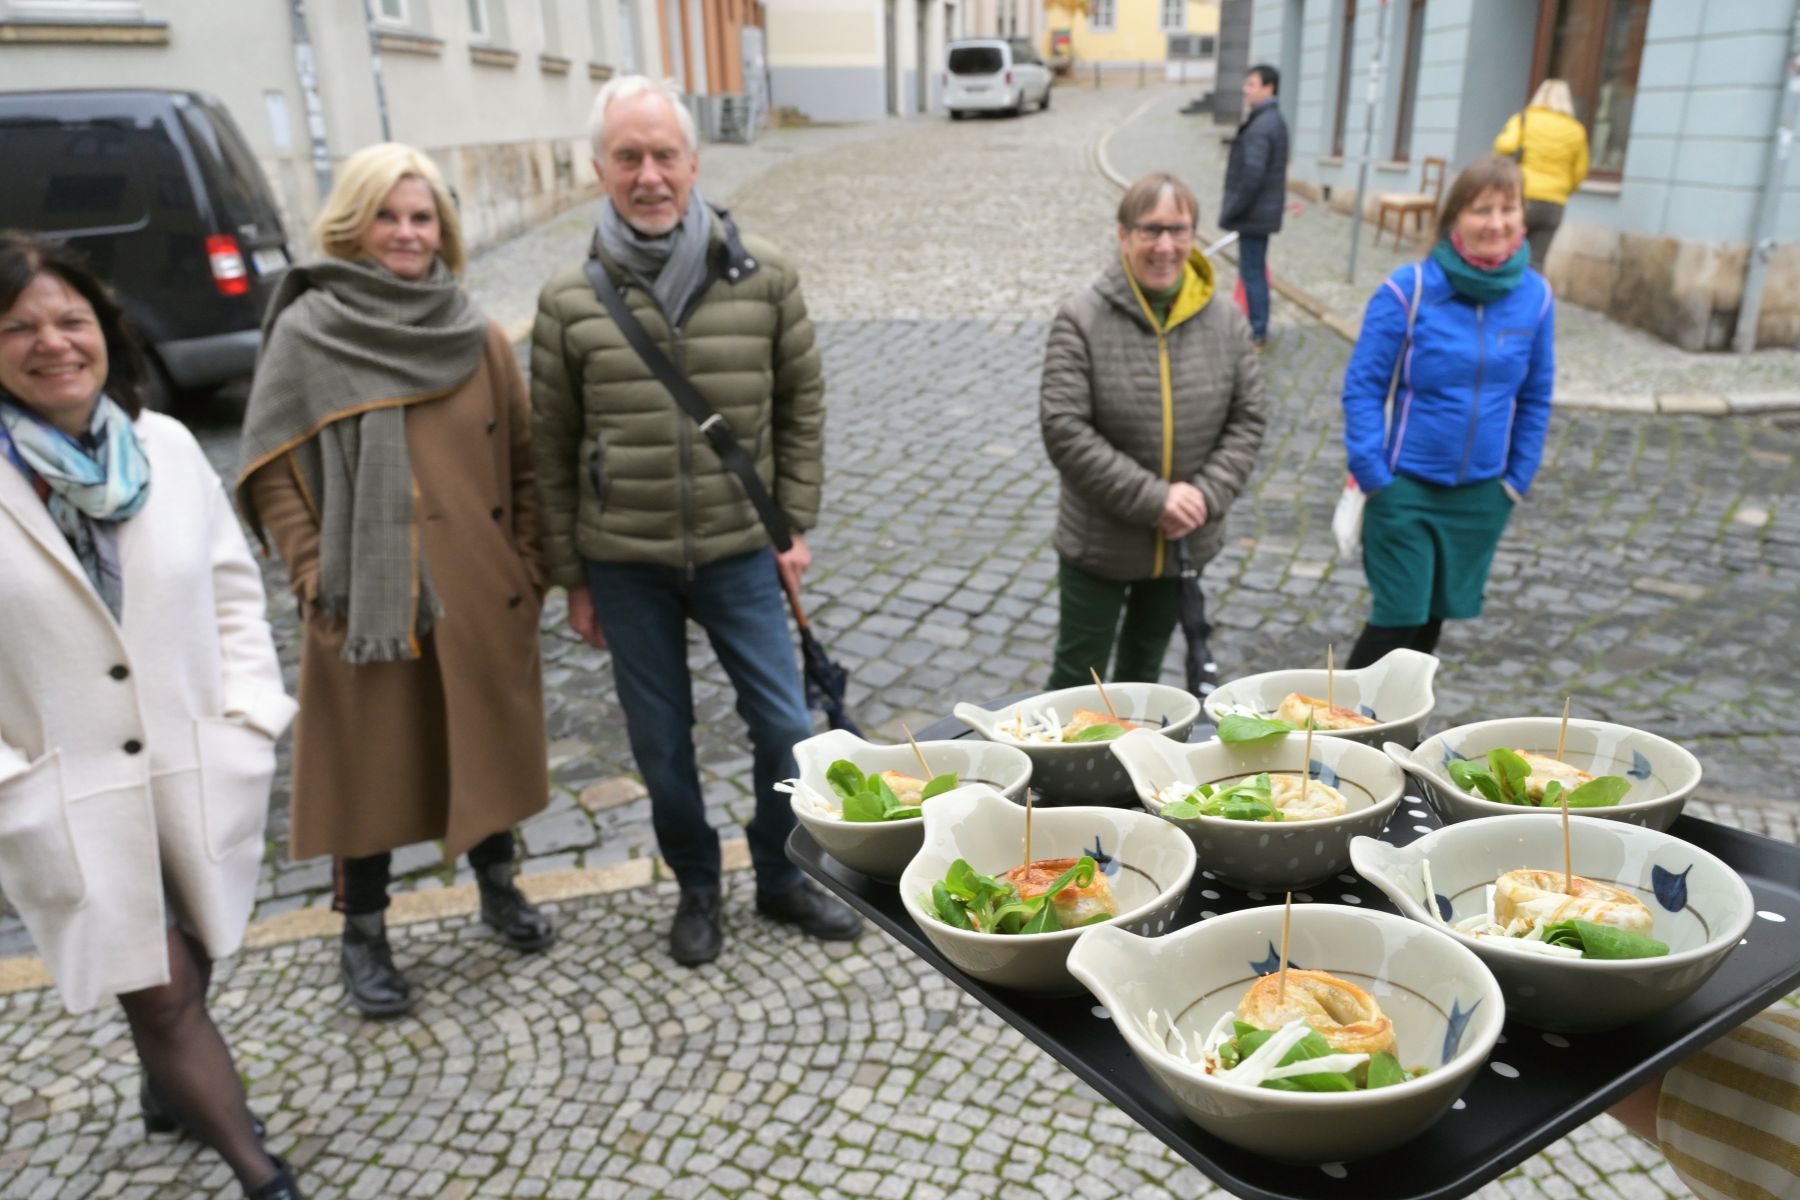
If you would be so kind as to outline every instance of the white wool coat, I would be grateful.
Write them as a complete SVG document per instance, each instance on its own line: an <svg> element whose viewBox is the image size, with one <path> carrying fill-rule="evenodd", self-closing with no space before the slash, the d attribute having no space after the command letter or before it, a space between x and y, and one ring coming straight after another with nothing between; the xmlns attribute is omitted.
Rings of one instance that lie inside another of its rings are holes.
<svg viewBox="0 0 1800 1200"><path fill-rule="evenodd" d="M87 1011L117 994L168 983L165 892L174 899L184 923L216 958L239 948L254 899L275 758L274 745L297 709L284 690L265 610L261 576L221 483L188 429L173 419L147 412L134 423L149 462L150 492L143 510L119 526L124 618L115 622L29 481L10 460L0 461L0 709L0 890L21 916L71 1012Z"/></svg>

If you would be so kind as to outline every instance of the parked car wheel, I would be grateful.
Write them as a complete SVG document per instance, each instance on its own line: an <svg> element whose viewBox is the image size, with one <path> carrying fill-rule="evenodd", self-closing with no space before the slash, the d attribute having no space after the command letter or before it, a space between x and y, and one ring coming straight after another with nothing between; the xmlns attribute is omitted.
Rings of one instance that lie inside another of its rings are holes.
<svg viewBox="0 0 1800 1200"><path fill-rule="evenodd" d="M1025 89L1021 87L1012 106L1006 110L1007 114L1012 117L1019 117L1024 114L1026 105Z"/></svg>
<svg viewBox="0 0 1800 1200"><path fill-rule="evenodd" d="M952 120L959 121L966 119L968 113L964 110L956 109L952 109L948 111Z"/></svg>
<svg viewBox="0 0 1800 1200"><path fill-rule="evenodd" d="M1047 82L1039 108L1039 111L1047 111L1051 104L1051 95L1053 90L1053 86Z"/></svg>

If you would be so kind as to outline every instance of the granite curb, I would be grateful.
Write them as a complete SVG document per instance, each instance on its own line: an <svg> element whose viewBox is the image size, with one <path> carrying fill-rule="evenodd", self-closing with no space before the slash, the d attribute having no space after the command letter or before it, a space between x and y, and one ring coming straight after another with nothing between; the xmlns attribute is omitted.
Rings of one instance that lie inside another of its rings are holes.
<svg viewBox="0 0 1800 1200"><path fill-rule="evenodd" d="M1558 392L1553 401L1559 407L1652 414L1714 416L1763 415L1800 410L1800 391L1727 393L1713 392L1608 392L1583 390ZM1347 317L1285 277L1270 272L1270 282L1273 289L1352 345L1357 337L1358 323L1354 316ZM1130 185L1131 180L1111 164L1107 149L1113 135L1156 107L1156 99L1147 100L1100 139L1093 154L1098 171L1122 191ZM1199 232L1208 244L1222 236L1221 232L1202 227ZM1220 252L1235 265L1237 258L1234 247Z"/></svg>

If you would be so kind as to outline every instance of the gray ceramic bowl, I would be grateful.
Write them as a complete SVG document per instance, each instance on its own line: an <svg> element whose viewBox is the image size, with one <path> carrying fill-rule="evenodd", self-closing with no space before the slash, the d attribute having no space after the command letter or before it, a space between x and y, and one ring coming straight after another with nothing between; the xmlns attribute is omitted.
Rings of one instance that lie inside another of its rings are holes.
<svg viewBox="0 0 1800 1200"><path fill-rule="evenodd" d="M1582 815L1665 830L1674 822L1701 778L1701 767L1694 755L1672 741L1628 726L1589 720L1570 720L1564 750L1565 762L1594 775L1619 774L1630 780L1631 788L1618 806L1580 810ZM1410 753L1396 744L1383 749L1418 781L1420 789L1447 824L1486 817L1527 814L1558 815L1561 809L1534 809L1497 803L1462 789L1449 777L1448 762L1457 757L1480 760L1493 748L1522 749L1553 756L1561 722L1559 717L1527 717L1490 720L1451 728L1426 740Z"/></svg>
<svg viewBox="0 0 1800 1200"><path fill-rule="evenodd" d="M1148 940L1116 927L1096 926L1084 932L1069 960L1069 970L1102 1001L1132 1052L1182 1110L1206 1131L1240 1148L1275 1159L1327 1163L1371 1156L1409 1140L1445 1114L1493 1048L1507 1014L1498 984L1479 959L1446 935L1394 915L1346 906L1303 904L1292 909L1290 962L1303 968L1326 971L1370 990L1394 1025L1402 1066L1429 1069L1422 1077L1383 1089L1345 1093L1295 1092L1234 1084L1186 1060L1165 1041L1169 1020L1191 1043L1198 1043L1259 977L1276 969L1284 910L1274 905L1212 917L1163 937ZM1359 1194L1381 1195L1382 1186L1365 1180Z"/></svg>
<svg viewBox="0 0 1800 1200"><path fill-rule="evenodd" d="M1375 725L1348 731L1319 731L1320 736L1361 742L1374 748L1389 740L1413 745L1435 704L1433 682L1440 662L1435 656L1398 648L1366 668L1336 671L1331 698L1341 707L1357 710L1377 721ZM1282 701L1292 691L1324 699L1327 691L1327 673L1323 668L1273 671L1239 678L1221 685L1205 698L1205 713L1215 726L1229 712L1252 709L1257 715L1272 716Z"/></svg>
<svg viewBox="0 0 1800 1200"><path fill-rule="evenodd" d="M1378 836L1401 797L1405 775L1381 752L1347 739L1327 739L1314 734L1310 765L1311 776L1342 791L1350 807L1344 815L1332 818L1254 822L1211 817L1171 821L1194 840L1201 865L1223 883L1246 890L1276 892L1307 887L1348 868L1350 839L1358 835ZM1163 807L1157 793L1167 786L1230 783L1264 772L1299 772L1305 734L1292 734L1236 745L1215 741L1179 745L1144 731L1132 731L1109 745L1128 773L1138 799L1150 813L1160 813Z"/></svg>
<svg viewBox="0 0 1800 1200"><path fill-rule="evenodd" d="M986 738L1022 749L1033 761L1033 786L1055 803L1100 804L1131 804L1132 787L1121 764L1111 755L1106 742L1058 744L1023 741L1002 732L1001 727L1023 711L1053 709L1065 724L1077 710L1107 711L1099 690L1090 685L1044 693L991 711L966 702L955 705L954 715ZM1104 692L1121 718L1141 723L1178 742L1184 739L1200 716L1200 703L1184 689L1154 683L1124 682L1107 684Z"/></svg>
<svg viewBox="0 0 1800 1200"><path fill-rule="evenodd" d="M832 857L855 870L886 882L894 882L923 843L924 818L882 822L846 822L840 817L838 798L826 779L826 771L836 760L850 759L866 774L893 769L917 777L922 768L909 745L877 745L840 729L803 739L794 750L799 773L791 798L793 813ZM1017 748L971 738L919 743L932 773L956 772L960 786L985 783L1012 801L1021 801L1033 770L1029 758Z"/></svg>
<svg viewBox="0 0 1800 1200"><path fill-rule="evenodd" d="M1440 918L1447 909L1452 923L1486 911L1485 888L1506 871L1527 868L1559 870L1563 860L1561 822L1533 815L1513 815L1448 824L1400 849L1370 838L1356 838L1351 848L1355 870L1386 894L1409 918L1448 934L1480 956L1499 980L1512 1015L1525 1024L1556 1032L1592 1032L1617 1028L1645 1019L1688 997L1710 977L1746 932L1754 912L1751 892L1737 873L1713 855L1660 831L1622 822L1570 817L1570 841L1575 874L1634 892L1655 915L1653 936L1671 946L1667 957L1608 961L1550 957L1448 930ZM1435 889L1435 914L1427 908L1421 862L1428 859Z"/></svg>
<svg viewBox="0 0 1800 1200"><path fill-rule="evenodd" d="M945 923L933 914L929 892L959 857L983 874L996 875L1022 863L1026 810L979 784L938 796L924 807L925 844L903 873L899 886L902 901L928 940L958 968L985 983L1045 995L1077 995L1082 987L1068 973L1066 959L1082 928L1032 935L1004 935L960 930ZM1032 812L1032 860L1092 856L1107 879L1121 911L1113 922L1146 934L1162 932L1184 895L1197 865L1192 843L1169 823L1139 812L1103 807L1065 807Z"/></svg>

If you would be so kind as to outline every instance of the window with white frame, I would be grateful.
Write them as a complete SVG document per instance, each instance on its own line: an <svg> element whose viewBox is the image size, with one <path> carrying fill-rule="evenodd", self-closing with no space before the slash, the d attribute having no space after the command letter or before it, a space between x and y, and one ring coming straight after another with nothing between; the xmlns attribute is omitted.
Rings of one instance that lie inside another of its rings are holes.
<svg viewBox="0 0 1800 1200"><path fill-rule="evenodd" d="M491 24L487 0L467 0L471 32L474 38L486 40L491 39Z"/></svg>
<svg viewBox="0 0 1800 1200"><path fill-rule="evenodd" d="M407 0L376 0L374 7L375 16L378 23L400 25L408 24Z"/></svg>
<svg viewBox="0 0 1800 1200"><path fill-rule="evenodd" d="M560 56L563 52L563 40L561 28L560 0L540 0L541 19L543 40L543 53Z"/></svg>
<svg viewBox="0 0 1800 1200"><path fill-rule="evenodd" d="M1117 0L1090 0L1089 15L1090 30L1094 32L1113 32L1116 27L1116 8Z"/></svg>
<svg viewBox="0 0 1800 1200"><path fill-rule="evenodd" d="M1187 0L1160 0L1159 11L1160 31L1166 33L1179 33L1185 31L1187 23Z"/></svg>

